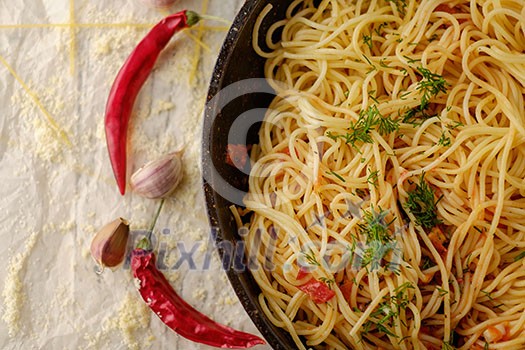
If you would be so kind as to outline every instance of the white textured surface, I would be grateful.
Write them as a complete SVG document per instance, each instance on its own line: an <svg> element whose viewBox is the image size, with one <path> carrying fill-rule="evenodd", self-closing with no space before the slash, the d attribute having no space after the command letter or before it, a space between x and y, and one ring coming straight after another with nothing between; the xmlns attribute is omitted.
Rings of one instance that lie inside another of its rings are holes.
<svg viewBox="0 0 525 350"><path fill-rule="evenodd" d="M138 299L128 268L96 275L89 251L90 240L96 230L119 215L131 221L133 230L147 228L159 202L141 198L128 192L124 198L119 195L113 179L107 155L103 127L104 108L111 83L120 65L149 27L167 13L148 8L139 0L26 0L0 2L0 55L3 59L0 65L1 114L0 119L0 225L2 265L0 271L3 319L0 323L0 349L209 349L184 340L166 328ZM130 171L162 154L184 147L184 180L172 199L168 200L157 225L162 247L169 249L165 265L173 267L178 259L182 241L189 252L194 244L200 244L194 255L198 271L188 271L187 263L168 274L173 286L192 305L219 322L253 333L258 333L236 298L214 251L210 270L202 271L207 249L208 225L200 179L200 149L202 112L208 81L226 30L203 30L202 40L211 50L196 49L196 42L184 33L177 36L161 56L154 71L138 99L131 125ZM241 5L241 0L209 0L208 13L231 20ZM72 144L68 147L50 126L46 113L64 130ZM178 1L171 12L186 8L202 11L202 1ZM224 26L216 22L206 22L206 26ZM191 30L191 36L199 36L199 30ZM127 28L115 23L132 23Z"/></svg>

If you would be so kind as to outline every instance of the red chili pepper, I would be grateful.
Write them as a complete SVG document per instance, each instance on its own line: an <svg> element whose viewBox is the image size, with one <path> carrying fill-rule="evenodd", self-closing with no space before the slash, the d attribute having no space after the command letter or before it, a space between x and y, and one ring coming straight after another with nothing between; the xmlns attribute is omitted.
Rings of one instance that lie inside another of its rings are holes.
<svg viewBox="0 0 525 350"><path fill-rule="evenodd" d="M254 335L248 334L217 323L195 309L182 299L171 286L165 277L156 267L156 259L153 251L137 248L132 253L131 268L134 276L140 283L139 291L142 297L156 315L169 327L180 335L192 341L212 346L223 348L237 349L248 348L260 344L265 344L264 340Z"/></svg>
<svg viewBox="0 0 525 350"><path fill-rule="evenodd" d="M127 165L126 156L128 122L137 96L144 83L148 77L160 53L168 43L174 34L183 29L194 25L200 20L200 16L194 12L185 10L166 17L153 27L132 52L120 70L112 86L106 106L105 127L107 145L114 174L121 194L125 194L126 182L126 169Z"/></svg>
<svg viewBox="0 0 525 350"><path fill-rule="evenodd" d="M326 302L335 296L335 292L328 287L326 283L317 280L313 278L304 284L297 287L302 291L308 295L315 303L320 304Z"/></svg>

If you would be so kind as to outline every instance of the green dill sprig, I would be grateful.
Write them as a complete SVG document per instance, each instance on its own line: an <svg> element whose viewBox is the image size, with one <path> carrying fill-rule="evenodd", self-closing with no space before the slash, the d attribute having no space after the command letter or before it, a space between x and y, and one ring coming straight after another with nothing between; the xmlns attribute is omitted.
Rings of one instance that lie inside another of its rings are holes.
<svg viewBox="0 0 525 350"><path fill-rule="evenodd" d="M363 37L363 41L365 45L366 45L371 49L373 48L373 44L372 35L368 35L364 34Z"/></svg>
<svg viewBox="0 0 525 350"><path fill-rule="evenodd" d="M386 222L386 217L390 211L386 210L382 210L381 208L376 212L373 208L370 210L363 210L363 222L358 224L358 229L359 233L366 237L366 242L369 243L376 241L382 243L382 244L387 243L393 239L390 233L389 228L390 224L396 219L394 218L391 222Z"/></svg>
<svg viewBox="0 0 525 350"><path fill-rule="evenodd" d="M429 109L431 99L437 97L441 93L446 93L447 88L450 84L440 75L432 72L428 69L423 67L417 67L417 72L421 75L422 79L416 84L416 90L420 92L421 98L419 106L408 109L402 116L402 122L411 124L415 126L419 125L423 121L437 115L438 114L429 113L428 109ZM443 135L439 142L445 144L450 140L446 135ZM400 96L401 99L405 99L409 91ZM409 63L416 61L414 60L410 60Z"/></svg>
<svg viewBox="0 0 525 350"><path fill-rule="evenodd" d="M422 259L422 270L425 270L434 266L436 266L435 262L429 257L425 255Z"/></svg>
<svg viewBox="0 0 525 350"><path fill-rule="evenodd" d="M441 200L442 196L436 200L434 191L424 179L425 173L422 173L420 177L419 181L414 190L408 192L408 197L405 206L414 216L417 224L421 226L425 229L430 229L443 222L437 217L437 203Z"/></svg>
<svg viewBox="0 0 525 350"><path fill-rule="evenodd" d="M438 144L445 147L449 147L451 144L451 140L450 136L447 136L447 132L446 130L442 132L440 137L438 141Z"/></svg>
<svg viewBox="0 0 525 350"><path fill-rule="evenodd" d="M421 62L421 59L417 59L409 57L410 56L403 55L403 56L407 61L408 64L412 64L414 63Z"/></svg>
<svg viewBox="0 0 525 350"><path fill-rule="evenodd" d="M432 72L426 68L421 67L417 67L417 70L421 75L423 79L417 83L416 89L420 91L422 95L421 100L421 111L427 108L430 102L431 98L435 97L441 92L446 94L448 84L446 80L440 75Z"/></svg>
<svg viewBox="0 0 525 350"><path fill-rule="evenodd" d="M518 261L524 258L525 258L525 251L522 251L522 252L518 254L518 255L514 257L514 262Z"/></svg>
<svg viewBox="0 0 525 350"><path fill-rule="evenodd" d="M438 296L441 297L442 297L448 294L449 292L446 290L440 287L435 288L438 290Z"/></svg>
<svg viewBox="0 0 525 350"><path fill-rule="evenodd" d="M388 26L388 22L384 22L382 23L375 29L374 30L374 31L378 36L382 36L383 34L383 33L382 29Z"/></svg>
<svg viewBox="0 0 525 350"><path fill-rule="evenodd" d="M386 0L389 2L393 3L397 9L398 12L403 16L405 16L406 12L407 4L406 0Z"/></svg>
<svg viewBox="0 0 525 350"><path fill-rule="evenodd" d="M333 171L330 171L329 174L333 175L343 182L346 182L346 180L339 174Z"/></svg>
<svg viewBox="0 0 525 350"><path fill-rule="evenodd" d="M364 58L367 64L371 67L366 73L367 74L368 74L376 70L377 70L377 68L366 55L363 55Z"/></svg>
<svg viewBox="0 0 525 350"><path fill-rule="evenodd" d="M349 144L356 149L356 142L371 143L374 141L369 133L377 127L377 131L383 136L391 133L399 129L399 122L388 117L385 117L381 114L376 105L373 105L360 112L358 120L350 123L349 132L343 135L336 135L330 132L327 132L326 136L336 141L339 137L344 140L346 144Z"/></svg>
<svg viewBox="0 0 525 350"><path fill-rule="evenodd" d="M306 260L310 265L319 266L320 266L320 264L317 260L313 251L310 248L309 253L303 252L302 253L304 256Z"/></svg>
<svg viewBox="0 0 525 350"><path fill-rule="evenodd" d="M390 211L379 208L379 211L375 211L372 206L371 210L364 210L363 213L362 222L357 225L358 233L364 237L366 242L360 255L360 266L368 268L369 264L372 271L377 270L381 267L381 262L388 263L382 260L395 246L393 243L393 237L389 229L390 224L396 219L394 218L389 222L386 221L386 217Z"/></svg>
<svg viewBox="0 0 525 350"><path fill-rule="evenodd" d="M363 333L366 334L374 327L378 332L381 332L395 338L399 337L389 329L396 327L396 322L399 318L400 312L407 307L410 302L410 299L408 293L408 289L415 289L411 282L405 282L393 291L394 295L388 295L370 315L368 320L363 325Z"/></svg>
<svg viewBox="0 0 525 350"><path fill-rule="evenodd" d="M377 170L370 172L367 178L367 183L368 183L376 188L377 188L378 184L379 175L379 171Z"/></svg>
<svg viewBox="0 0 525 350"><path fill-rule="evenodd" d="M327 284L330 289L331 287L332 286L330 285L335 284L335 279L333 278L320 277L319 279L320 281L325 283Z"/></svg>

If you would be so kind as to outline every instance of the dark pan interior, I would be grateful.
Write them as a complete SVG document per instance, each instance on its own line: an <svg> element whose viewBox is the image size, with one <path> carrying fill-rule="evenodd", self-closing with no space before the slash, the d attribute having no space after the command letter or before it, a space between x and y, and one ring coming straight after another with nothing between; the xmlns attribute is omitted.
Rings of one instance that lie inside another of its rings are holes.
<svg viewBox="0 0 525 350"><path fill-rule="evenodd" d="M227 93L223 93L223 89L233 83L251 78L263 78L264 59L257 55L252 48L252 32L257 16L269 2L274 6L262 25L262 34L274 22L285 17L285 11L292 0L247 0L234 22L228 34L218 58L209 89L205 114L203 137L202 162L204 178L204 187L210 224L217 229L215 241L223 262L227 261L231 252L227 248L230 241L233 246L237 246L240 240L234 220L229 208L232 203L240 203L247 188L249 170L241 171L225 163L225 156L228 143L253 144L257 143L257 129L260 124L253 124L247 135L233 135L234 142L228 138L229 131L235 120L245 112L257 108L267 108L272 98L271 89L263 80L251 81L248 90L246 84ZM294 349L296 346L287 332L274 326L264 315L258 303L259 287L248 270L233 269L233 263L227 267L228 277L242 304L257 327L268 342L275 349ZM237 191L226 199L219 192L225 181ZM264 34L259 40L264 49ZM250 88L257 92L246 93ZM263 115L264 111L259 110L255 112Z"/></svg>

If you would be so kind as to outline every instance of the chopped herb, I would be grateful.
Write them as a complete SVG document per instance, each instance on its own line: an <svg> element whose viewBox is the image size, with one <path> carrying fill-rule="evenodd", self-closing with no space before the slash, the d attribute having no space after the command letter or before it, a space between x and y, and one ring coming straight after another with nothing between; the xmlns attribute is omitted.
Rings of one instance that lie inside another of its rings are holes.
<svg viewBox="0 0 525 350"><path fill-rule="evenodd" d="M443 289L440 287L435 288L437 289L439 293L438 296L441 297L448 294L448 291L444 289Z"/></svg>
<svg viewBox="0 0 525 350"><path fill-rule="evenodd" d="M370 172L367 178L367 182L376 188L377 188L378 185L378 181L379 171L377 170Z"/></svg>
<svg viewBox="0 0 525 350"><path fill-rule="evenodd" d="M375 327L377 331L384 333L394 338L398 338L398 336L389 330L397 325L395 321L399 319L400 311L408 305L410 301L407 293L407 289L413 289L413 286L409 281L397 287L393 292L396 294L387 296L384 301L379 304L377 309L371 313L369 318L363 325L363 333L367 334L371 328ZM400 323L404 324L406 326L403 322Z"/></svg>
<svg viewBox="0 0 525 350"><path fill-rule="evenodd" d="M422 75L423 79L418 82L416 89L422 92L422 96L421 101L421 105L420 109L423 110L427 108L431 98L437 96L441 92L446 94L448 84L446 80L441 75L434 73L427 69L422 67L417 67L417 71Z"/></svg>
<svg viewBox="0 0 525 350"><path fill-rule="evenodd" d="M482 290L481 291L484 295L485 293L485 297L486 295L488 299L492 301L493 300L494 300L491 294L493 292L489 292Z"/></svg>
<svg viewBox="0 0 525 350"><path fill-rule="evenodd" d="M335 176L340 180L343 182L346 182L346 180L340 175L333 171L330 171L329 173Z"/></svg>
<svg viewBox="0 0 525 350"><path fill-rule="evenodd" d="M311 265L318 266L320 266L320 264L317 260L312 250L310 248L309 253L302 252L305 257L306 261Z"/></svg>
<svg viewBox="0 0 525 350"><path fill-rule="evenodd" d="M477 227L478 226L473 226L475 227L473 228L481 234L483 234L483 230Z"/></svg>
<svg viewBox="0 0 525 350"><path fill-rule="evenodd" d="M369 92L369 97L377 104L379 104L379 102L375 96L374 98L374 95L376 91L374 90L373 90Z"/></svg>
<svg viewBox="0 0 525 350"><path fill-rule="evenodd" d="M407 339L412 338L410 337L412 336L409 335L405 336L399 340L398 344L401 344L403 342Z"/></svg>
<svg viewBox="0 0 525 350"><path fill-rule="evenodd" d="M366 61L371 67L371 69L366 73L368 74L376 70L377 68L370 60L366 55L363 55L363 56Z"/></svg>
<svg viewBox="0 0 525 350"><path fill-rule="evenodd" d="M389 252L393 250L392 235L389 229L390 225L395 219L387 223L385 219L389 212L380 208L377 213L373 208L369 211L363 211L363 222L357 225L358 233L365 237L366 241L365 249L360 254L361 261L360 263L361 267L366 267L370 266L373 270L377 270L381 266L381 262L384 256Z"/></svg>
<svg viewBox="0 0 525 350"><path fill-rule="evenodd" d="M435 200L434 190L427 183L424 178L425 173L422 173L419 182L413 191L409 191L407 200L405 206L414 216L417 224L421 226L425 229L430 229L442 222L437 216L437 208L436 206L442 197Z"/></svg>
<svg viewBox="0 0 525 350"><path fill-rule="evenodd" d="M365 190L359 188L355 190L356 197L357 196L362 197L366 197L367 194Z"/></svg>
<svg viewBox="0 0 525 350"><path fill-rule="evenodd" d="M448 342L444 342L442 346L442 350L455 350L455 347Z"/></svg>
<svg viewBox="0 0 525 350"><path fill-rule="evenodd" d="M402 56L407 60L408 65L409 64L412 64L418 62L422 61L420 60L422 59L415 59L405 55Z"/></svg>
<svg viewBox="0 0 525 350"><path fill-rule="evenodd" d="M524 258L525 256L525 251L522 251L522 252L518 254L518 255L514 257L514 260L515 262L520 260Z"/></svg>
<svg viewBox="0 0 525 350"><path fill-rule="evenodd" d="M382 29L388 25L388 23L386 22L382 23L381 23L378 28L374 29L374 31L378 36L382 36Z"/></svg>
<svg viewBox="0 0 525 350"><path fill-rule="evenodd" d="M425 270L432 267L436 265L433 260L429 257L425 255L424 257L423 255L423 260L422 269Z"/></svg>
<svg viewBox="0 0 525 350"><path fill-rule="evenodd" d="M401 101L402 100L406 100L407 96L411 93L408 91L403 92L400 96Z"/></svg>
<svg viewBox="0 0 525 350"><path fill-rule="evenodd" d="M485 340L484 346L484 350L488 350L489 348L489 343L486 341Z"/></svg>
<svg viewBox="0 0 525 350"><path fill-rule="evenodd" d="M387 135L399 129L399 122L396 120L391 119L390 117L383 117L379 119L379 126L378 130L381 135Z"/></svg>
<svg viewBox="0 0 525 350"><path fill-rule="evenodd" d="M461 271L464 273L468 272L470 269L470 267L471 261L470 261L472 257L472 253L468 255L465 263L465 268Z"/></svg>
<svg viewBox="0 0 525 350"><path fill-rule="evenodd" d="M447 124L446 127L451 130L454 130L458 128L459 127L465 126L464 125L464 124L458 121L452 121L452 123L451 124Z"/></svg>
<svg viewBox="0 0 525 350"><path fill-rule="evenodd" d="M366 210L363 211L363 219L364 223L358 224L359 233L364 235L367 239L367 242L377 241L383 244L389 242L392 238L388 227L395 219L395 218L390 222L387 223L385 219L389 212L388 210L383 210L379 207L379 212L377 212L372 208L370 211Z"/></svg>
<svg viewBox="0 0 525 350"><path fill-rule="evenodd" d="M439 34L435 33L429 38L429 42L432 42L438 39L438 35Z"/></svg>
<svg viewBox="0 0 525 350"><path fill-rule="evenodd" d="M335 283L335 279L331 279L324 277L322 277L318 279L321 280L319 281L326 283L331 289L331 284L334 283Z"/></svg>
<svg viewBox="0 0 525 350"><path fill-rule="evenodd" d="M340 138L344 140L346 144L349 144L356 149L356 142L370 143L374 142L369 132L378 126L378 130L381 135L385 135L399 129L399 123L393 120L389 117L384 117L379 111L376 105L374 105L361 112L358 119L355 123L351 122L350 127L350 132L343 135L336 135L330 132L328 132L326 136L334 140Z"/></svg>
<svg viewBox="0 0 525 350"><path fill-rule="evenodd" d="M445 131L443 131L441 135L439 141L438 139L438 144L441 145L445 147L449 147L451 144L451 140L449 136L447 136Z"/></svg>
<svg viewBox="0 0 525 350"><path fill-rule="evenodd" d="M364 44L368 46L371 50L373 47L372 35L363 35L363 40Z"/></svg>
<svg viewBox="0 0 525 350"><path fill-rule="evenodd" d="M421 95L421 101L419 106L407 110L404 114L402 120L403 123L409 123L415 126L420 124L419 118L425 120L437 115L434 114L429 114L427 110L429 106L431 98L436 97L440 92L445 93L449 84L446 81L441 75L433 73L429 70L418 66L417 71L423 78L417 83L416 90L420 91ZM440 142L444 142L445 146L448 142L447 137L442 135ZM407 95L403 94L400 98L403 99ZM403 56L408 59L410 57Z"/></svg>
<svg viewBox="0 0 525 350"><path fill-rule="evenodd" d="M344 96L347 97L349 96L350 91L348 90L344 92Z"/></svg>
<svg viewBox="0 0 525 350"><path fill-rule="evenodd" d="M406 0L389 0L387 1L393 3L396 7L399 13L404 16L406 13L407 4Z"/></svg>
<svg viewBox="0 0 525 350"><path fill-rule="evenodd" d="M395 68L392 66L390 66L385 63L386 59L387 58L382 58L380 61L380 66L384 68Z"/></svg>

